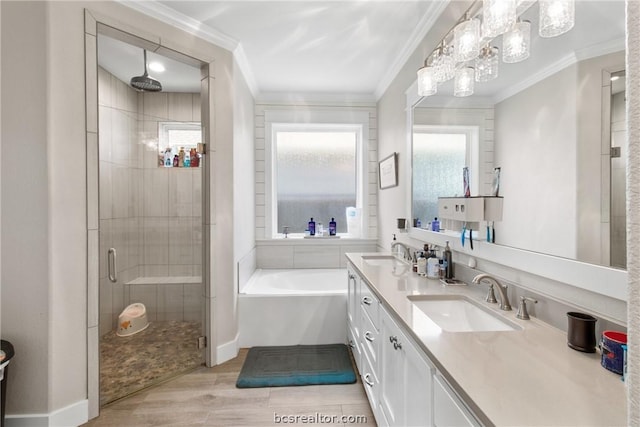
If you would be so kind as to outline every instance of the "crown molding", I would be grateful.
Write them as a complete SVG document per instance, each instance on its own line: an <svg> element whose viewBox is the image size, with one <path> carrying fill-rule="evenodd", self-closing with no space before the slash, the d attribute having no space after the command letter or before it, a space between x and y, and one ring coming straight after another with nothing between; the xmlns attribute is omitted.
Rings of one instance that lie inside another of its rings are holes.
<svg viewBox="0 0 640 427"><path fill-rule="evenodd" d="M259 95L259 91L254 74L240 42L225 34L208 26L205 26L200 22L156 1L116 0L117 2L146 15L168 24L232 52L240 70L254 98Z"/></svg>
<svg viewBox="0 0 640 427"><path fill-rule="evenodd" d="M429 7L425 12L416 26L410 37L389 67L387 71L380 81L374 93L376 100L380 99L396 77L437 20L450 2L450 0L443 0L431 2Z"/></svg>
<svg viewBox="0 0 640 427"><path fill-rule="evenodd" d="M375 107L377 100L373 94L359 93L323 93L317 92L299 93L267 92L258 94L255 100L256 104L273 105L283 104L284 105L318 105L349 106Z"/></svg>

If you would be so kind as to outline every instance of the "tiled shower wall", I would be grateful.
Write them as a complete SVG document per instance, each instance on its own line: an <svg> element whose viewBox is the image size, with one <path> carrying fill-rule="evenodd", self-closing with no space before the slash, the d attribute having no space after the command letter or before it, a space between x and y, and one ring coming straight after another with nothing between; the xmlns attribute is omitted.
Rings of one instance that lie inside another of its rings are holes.
<svg viewBox="0 0 640 427"><path fill-rule="evenodd" d="M199 276L201 272L201 174L199 168L161 168L157 166L158 121L200 121L199 94L181 93L138 93L104 69L99 68L100 243L100 335L112 330L119 314L129 302L144 302L150 320L178 320L185 317L184 301L188 301L193 293L199 294L198 284L148 284L128 285L131 281L139 277L176 276ZM108 279L107 262L107 250L113 246L117 251L117 280L114 284Z"/></svg>

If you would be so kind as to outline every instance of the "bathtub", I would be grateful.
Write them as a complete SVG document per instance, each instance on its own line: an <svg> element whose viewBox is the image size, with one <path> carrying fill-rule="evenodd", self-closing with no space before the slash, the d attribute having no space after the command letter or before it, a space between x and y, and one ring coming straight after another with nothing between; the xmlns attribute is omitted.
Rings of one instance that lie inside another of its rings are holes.
<svg viewBox="0 0 640 427"><path fill-rule="evenodd" d="M257 269L240 290L238 301L239 319L239 346L244 347L282 345L347 343L347 276L346 269L303 269L283 270Z"/></svg>

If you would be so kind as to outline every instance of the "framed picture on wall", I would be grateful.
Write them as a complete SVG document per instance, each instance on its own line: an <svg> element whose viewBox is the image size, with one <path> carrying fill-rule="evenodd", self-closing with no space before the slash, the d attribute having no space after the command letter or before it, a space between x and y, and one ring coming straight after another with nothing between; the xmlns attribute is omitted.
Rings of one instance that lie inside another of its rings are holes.
<svg viewBox="0 0 640 427"><path fill-rule="evenodd" d="M396 186L398 185L397 178L397 153L395 152L379 162L379 183L380 189L384 189Z"/></svg>

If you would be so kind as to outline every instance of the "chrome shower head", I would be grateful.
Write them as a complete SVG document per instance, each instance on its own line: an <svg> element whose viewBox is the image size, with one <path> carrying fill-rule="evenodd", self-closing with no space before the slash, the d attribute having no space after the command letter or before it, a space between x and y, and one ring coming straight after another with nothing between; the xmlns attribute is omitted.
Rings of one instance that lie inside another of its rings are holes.
<svg viewBox="0 0 640 427"><path fill-rule="evenodd" d="M130 81L130 85L134 88L141 91L157 92L162 90L162 86L160 82L153 78L148 75L147 66L146 50L143 50L144 58L144 73L142 76L138 76L132 77Z"/></svg>

